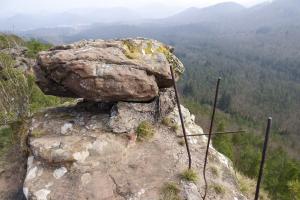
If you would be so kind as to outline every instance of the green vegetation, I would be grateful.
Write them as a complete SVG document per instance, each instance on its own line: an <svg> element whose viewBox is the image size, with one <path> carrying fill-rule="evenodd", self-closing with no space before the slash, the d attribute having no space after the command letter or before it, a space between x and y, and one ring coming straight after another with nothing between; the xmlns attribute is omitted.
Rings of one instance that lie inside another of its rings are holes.
<svg viewBox="0 0 300 200"><path fill-rule="evenodd" d="M0 50L3 49L9 48L13 48L18 47L24 45L25 42L19 37L15 35L1 34L0 32Z"/></svg>
<svg viewBox="0 0 300 200"><path fill-rule="evenodd" d="M0 65L2 66L2 70L0 72L0 93L1 97L0 104L0 124L7 124L7 122L14 121L23 118L27 116L27 112L29 109L29 95L30 89L27 83L27 80L23 72L19 69L14 68L14 61L12 57L8 54L0 53Z"/></svg>
<svg viewBox="0 0 300 200"><path fill-rule="evenodd" d="M11 145L12 141L13 132L11 128L12 127L2 127L4 128L0 128L0 139L1 137L0 144L0 158L2 157L5 152L6 152L8 147Z"/></svg>
<svg viewBox="0 0 300 200"><path fill-rule="evenodd" d="M28 132L27 121L14 121L4 126L0 126L0 164L4 159L4 157L11 148L14 145L18 145L18 146L23 153L27 153L28 151L28 147L26 143L27 141L27 136Z"/></svg>
<svg viewBox="0 0 300 200"><path fill-rule="evenodd" d="M177 73L179 75L183 74L185 69L180 66L179 65L180 61L170 52L169 48L168 48L165 46L161 46L156 50L159 52L165 55L166 58L172 67L174 71L174 73Z"/></svg>
<svg viewBox="0 0 300 200"><path fill-rule="evenodd" d="M300 198L300 182L297 178L297 180L290 181L288 184L288 186L290 193L290 198L293 200L299 200Z"/></svg>
<svg viewBox="0 0 300 200"><path fill-rule="evenodd" d="M0 72L0 94L2 97L0 101L0 124L6 124L10 122L18 120L23 119L29 116L33 113L43 108L47 107L61 104L69 99L60 98L52 96L47 96L43 94L43 93L35 83L35 79L33 75L29 74L25 74L21 69L14 68L14 61L10 55L2 53L0 53L0 65L4 67Z"/></svg>
<svg viewBox="0 0 300 200"><path fill-rule="evenodd" d="M35 130L31 132L31 134L32 136L37 138L43 136L44 134L44 132L40 130L36 130L35 128Z"/></svg>
<svg viewBox="0 0 300 200"><path fill-rule="evenodd" d="M209 187L212 188L214 190L216 194L220 195L224 195L226 191L225 191L224 187L218 184L213 184Z"/></svg>
<svg viewBox="0 0 300 200"><path fill-rule="evenodd" d="M15 68L15 61L12 56L6 53L0 53L0 131L0 157L2 157L12 144L18 144L25 153L27 150L26 140L28 132L26 120L34 113L46 107L59 105L70 100L68 99L51 96L45 96L43 93L35 83L35 78L30 72L26 72L22 69ZM19 45L26 45L28 48L28 52L27 56L34 57L40 50L44 50L50 47L50 45L46 45L34 40L25 43L21 38L13 35L6 35L0 34L0 48L19 48Z"/></svg>
<svg viewBox="0 0 300 200"><path fill-rule="evenodd" d="M172 182L168 183L166 183L162 189L162 199L160 200L181 200L180 195L179 197L180 190L177 184Z"/></svg>
<svg viewBox="0 0 300 200"><path fill-rule="evenodd" d="M210 170L213 176L218 177L220 175L219 172L218 168L216 166L212 166L211 165Z"/></svg>
<svg viewBox="0 0 300 200"><path fill-rule="evenodd" d="M170 118L165 117L164 119L163 117L162 124L168 127L171 127L172 126L172 122Z"/></svg>
<svg viewBox="0 0 300 200"><path fill-rule="evenodd" d="M229 157L233 162L236 169L248 177L255 179L257 178L261 156L261 152L263 141L263 134L265 127L239 117L229 115L217 110L216 121L218 125L217 130L221 131L225 129L226 130L247 129L247 133L227 135L226 136L222 135L214 136L213 140L213 144L217 150ZM268 192L273 199L291 199L291 193L295 193L294 197L300 194L298 189L297 182L300 178L300 162L290 157L286 151L280 146L282 138L278 133L272 131L269 148L267 154L267 159L264 172L263 188ZM184 101L186 106L196 115L201 124L209 121L211 107L197 104L191 100L185 99Z"/></svg>
<svg viewBox="0 0 300 200"><path fill-rule="evenodd" d="M256 180L252 179L249 178L245 176L238 172L235 174L237 175L237 179L241 192L249 199L253 199L254 197L255 192L256 188ZM259 198L261 200L268 200L270 199L268 193L262 188L261 187Z"/></svg>
<svg viewBox="0 0 300 200"><path fill-rule="evenodd" d="M144 141L149 139L153 137L155 132L154 129L153 125L149 122L148 121L144 121L142 122L141 122L137 128L136 133L137 131L137 139L140 141Z"/></svg>
<svg viewBox="0 0 300 200"><path fill-rule="evenodd" d="M35 58L36 57L38 52L47 50L51 48L53 46L49 44L45 44L33 39L25 43L25 45L28 49L27 53L26 51L26 56L31 58Z"/></svg>
<svg viewBox="0 0 300 200"><path fill-rule="evenodd" d="M181 179L191 182L196 182L198 180L198 176L196 172L195 171L191 169L188 169L186 170L180 175Z"/></svg>
<svg viewBox="0 0 300 200"><path fill-rule="evenodd" d="M179 128L177 124L173 123L171 119L166 117L162 120L162 124L170 128L171 128L172 131L177 132L177 131Z"/></svg>
<svg viewBox="0 0 300 200"><path fill-rule="evenodd" d="M182 139L178 141L178 144L182 146L186 145L185 144L185 143L184 139Z"/></svg>

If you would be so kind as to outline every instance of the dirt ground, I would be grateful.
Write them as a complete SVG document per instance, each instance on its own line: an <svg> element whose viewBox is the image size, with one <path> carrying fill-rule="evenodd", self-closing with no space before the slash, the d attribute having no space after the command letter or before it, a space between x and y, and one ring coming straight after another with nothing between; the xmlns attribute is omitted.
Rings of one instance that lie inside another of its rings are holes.
<svg viewBox="0 0 300 200"><path fill-rule="evenodd" d="M0 199L3 200L25 200L26 198L24 197L22 187L23 189L23 181L26 174L26 156L22 153L21 152L17 145L14 145L7 153L3 158L0 158Z"/></svg>

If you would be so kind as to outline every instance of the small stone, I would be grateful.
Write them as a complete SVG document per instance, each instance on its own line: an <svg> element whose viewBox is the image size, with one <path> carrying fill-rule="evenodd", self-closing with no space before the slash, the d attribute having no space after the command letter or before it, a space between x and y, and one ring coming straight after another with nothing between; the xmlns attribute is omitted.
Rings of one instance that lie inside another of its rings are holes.
<svg viewBox="0 0 300 200"><path fill-rule="evenodd" d="M28 169L32 168L34 156L29 156L27 162L27 167Z"/></svg>
<svg viewBox="0 0 300 200"><path fill-rule="evenodd" d="M67 173L67 169L64 167L62 167L57 169L53 172L53 176L57 179L59 179L63 176L64 176L65 173Z"/></svg>
<svg viewBox="0 0 300 200"><path fill-rule="evenodd" d="M85 161L85 159L89 156L89 152L87 151L83 151L81 152L77 152L73 154L74 159L78 161L78 162L82 162L81 163Z"/></svg>
<svg viewBox="0 0 300 200"><path fill-rule="evenodd" d="M65 123L61 128L61 134L65 135L65 133L66 135L68 131L71 130L72 130L73 126L73 124L71 123Z"/></svg>
<svg viewBox="0 0 300 200"><path fill-rule="evenodd" d="M35 178L36 177L38 168L37 167L33 167L35 168L30 169L26 177L26 179L27 181Z"/></svg>
<svg viewBox="0 0 300 200"><path fill-rule="evenodd" d="M108 142L100 140L96 140L92 145L92 149L99 153L101 153L106 145L108 145Z"/></svg>
<svg viewBox="0 0 300 200"><path fill-rule="evenodd" d="M91 176L89 173L86 173L81 176L81 181L82 185L86 185L90 182L92 177Z"/></svg>
<svg viewBox="0 0 300 200"><path fill-rule="evenodd" d="M35 195L37 200L47 200L48 193L49 195L51 191L46 189L42 189L38 191L33 194Z"/></svg>
<svg viewBox="0 0 300 200"><path fill-rule="evenodd" d="M50 182L46 185L45 186L47 189L53 185L53 182Z"/></svg>
<svg viewBox="0 0 300 200"><path fill-rule="evenodd" d="M28 198L28 192L29 194L28 189L27 187L24 187L23 190L24 195L27 200Z"/></svg>

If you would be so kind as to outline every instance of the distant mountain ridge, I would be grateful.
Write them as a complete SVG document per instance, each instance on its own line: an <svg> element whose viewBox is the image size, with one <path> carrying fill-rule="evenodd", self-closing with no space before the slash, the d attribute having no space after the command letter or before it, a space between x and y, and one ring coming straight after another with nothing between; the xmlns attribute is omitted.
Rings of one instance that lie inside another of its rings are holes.
<svg viewBox="0 0 300 200"><path fill-rule="evenodd" d="M230 2L227 2L204 8L200 8L192 7L187 9L182 12L168 18L163 19L162 22L165 22L173 24L187 24L215 21L219 20L225 17L232 17L246 9L246 8L239 4Z"/></svg>

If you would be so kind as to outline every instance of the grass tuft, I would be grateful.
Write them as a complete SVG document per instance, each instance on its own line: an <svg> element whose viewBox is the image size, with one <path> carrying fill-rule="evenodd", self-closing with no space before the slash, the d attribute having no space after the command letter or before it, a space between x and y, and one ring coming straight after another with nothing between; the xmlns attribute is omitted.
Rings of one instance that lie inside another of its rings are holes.
<svg viewBox="0 0 300 200"><path fill-rule="evenodd" d="M213 176L218 177L219 176L219 172L217 167L216 166L212 166L210 169Z"/></svg>
<svg viewBox="0 0 300 200"><path fill-rule="evenodd" d="M253 194L255 193L256 181L247 177L243 175L238 172L236 174L237 176L238 184L240 188L240 190L247 198L252 199L254 198L254 196ZM268 193L262 188L260 191L259 199L262 200L268 200L270 199Z"/></svg>
<svg viewBox="0 0 300 200"><path fill-rule="evenodd" d="M186 145L185 144L185 143L184 139L182 139L178 141L178 144L182 146Z"/></svg>
<svg viewBox="0 0 300 200"><path fill-rule="evenodd" d="M226 191L225 191L224 187L218 184L214 184L210 186L216 193L216 194L220 195L224 195Z"/></svg>
<svg viewBox="0 0 300 200"><path fill-rule="evenodd" d="M191 169L188 169L186 170L180 175L181 179L191 182L196 182L198 180L198 176L196 172Z"/></svg>
<svg viewBox="0 0 300 200"><path fill-rule="evenodd" d="M137 137L138 141L143 141L148 140L153 137L154 133L155 133L153 125L149 122L148 121L144 121L142 122L141 122L137 128L136 133L137 131Z"/></svg>
<svg viewBox="0 0 300 200"><path fill-rule="evenodd" d="M181 199L179 195L180 191L180 190L177 184L173 182L169 182L171 183L166 183L162 189L162 199L160 200L179 200Z"/></svg>
<svg viewBox="0 0 300 200"><path fill-rule="evenodd" d="M166 126L171 128L172 131L177 132L177 131L179 128L177 124L174 124L170 118L165 117L162 121L162 124Z"/></svg>

